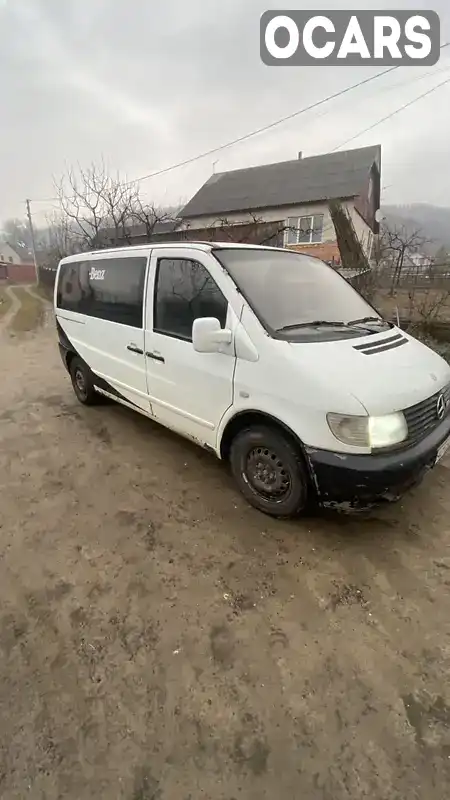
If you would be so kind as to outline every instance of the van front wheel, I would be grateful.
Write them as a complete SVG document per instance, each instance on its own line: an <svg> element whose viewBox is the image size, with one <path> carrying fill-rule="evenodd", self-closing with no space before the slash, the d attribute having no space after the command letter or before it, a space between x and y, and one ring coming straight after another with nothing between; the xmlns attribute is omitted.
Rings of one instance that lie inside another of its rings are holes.
<svg viewBox="0 0 450 800"><path fill-rule="evenodd" d="M306 508L308 496L308 481L301 455L294 443L276 429L263 426L254 426L238 433L232 443L230 453L230 463L233 474L242 493L251 505L263 512L275 517L296 517Z"/></svg>
<svg viewBox="0 0 450 800"><path fill-rule="evenodd" d="M95 391L90 370L88 366L83 362L81 358L75 357L70 364L70 374L74 391L77 398L83 405L95 405L98 401L98 395Z"/></svg>

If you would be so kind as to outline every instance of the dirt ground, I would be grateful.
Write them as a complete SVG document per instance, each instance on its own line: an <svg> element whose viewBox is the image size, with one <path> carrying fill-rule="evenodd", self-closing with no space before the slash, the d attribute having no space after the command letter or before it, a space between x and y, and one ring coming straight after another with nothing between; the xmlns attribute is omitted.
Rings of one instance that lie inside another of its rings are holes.
<svg viewBox="0 0 450 800"><path fill-rule="evenodd" d="M363 518L321 517L290 523L273 521L250 508L236 491L226 469L211 456L134 413L113 404L88 410L77 403L59 357L51 316L44 328L33 334L11 335L11 318L0 336L0 797L4 800L265 800L360 800L444 800L450 785L450 463L438 467L411 497Z"/></svg>
<svg viewBox="0 0 450 800"><path fill-rule="evenodd" d="M450 292L449 288L421 290L411 286L410 290L402 288L396 290L391 298L388 289L380 290L375 297L374 306L389 318L395 319L397 311L401 317L411 318L415 320L420 320L424 318L430 318L436 321L450 322ZM411 290L413 292L411 300L410 294Z"/></svg>

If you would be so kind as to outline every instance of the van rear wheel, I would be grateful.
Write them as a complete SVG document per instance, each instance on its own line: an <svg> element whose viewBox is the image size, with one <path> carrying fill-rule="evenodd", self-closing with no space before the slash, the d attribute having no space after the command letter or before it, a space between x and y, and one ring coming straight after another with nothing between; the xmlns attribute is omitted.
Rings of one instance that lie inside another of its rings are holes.
<svg viewBox="0 0 450 800"><path fill-rule="evenodd" d="M98 395L95 391L92 378L92 374L87 364L77 357L74 357L70 364L70 374L74 391L77 398L83 405L93 405L98 403Z"/></svg>
<svg viewBox="0 0 450 800"><path fill-rule="evenodd" d="M306 508L308 499L308 480L301 454L293 441L274 428L263 426L253 426L238 433L232 443L230 453L230 461L232 472L241 492L250 504L261 511L272 516L285 518L298 516Z"/></svg>

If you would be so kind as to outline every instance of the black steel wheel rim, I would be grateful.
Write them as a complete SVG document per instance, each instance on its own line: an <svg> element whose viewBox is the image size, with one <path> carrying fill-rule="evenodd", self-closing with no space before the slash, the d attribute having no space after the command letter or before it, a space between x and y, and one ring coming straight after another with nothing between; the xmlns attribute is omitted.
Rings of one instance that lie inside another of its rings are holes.
<svg viewBox="0 0 450 800"><path fill-rule="evenodd" d="M78 393L82 398L86 398L87 394L86 379L83 370L80 368L76 368L74 375L74 382Z"/></svg>
<svg viewBox="0 0 450 800"><path fill-rule="evenodd" d="M254 448L247 454L244 473L244 478L253 491L265 500L276 503L283 501L290 493L292 484L290 473L279 454L270 448L261 446Z"/></svg>

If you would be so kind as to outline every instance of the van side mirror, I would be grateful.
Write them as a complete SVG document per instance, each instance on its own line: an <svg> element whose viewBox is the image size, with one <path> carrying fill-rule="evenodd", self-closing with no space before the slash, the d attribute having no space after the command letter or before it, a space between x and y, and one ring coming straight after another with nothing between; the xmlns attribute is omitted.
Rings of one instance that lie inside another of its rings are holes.
<svg viewBox="0 0 450 800"><path fill-rule="evenodd" d="M220 352L222 345L231 343L233 338L232 331L228 329L221 329L219 319L206 317L196 319L193 324L192 335L193 346L195 351L203 353L207 353Z"/></svg>

